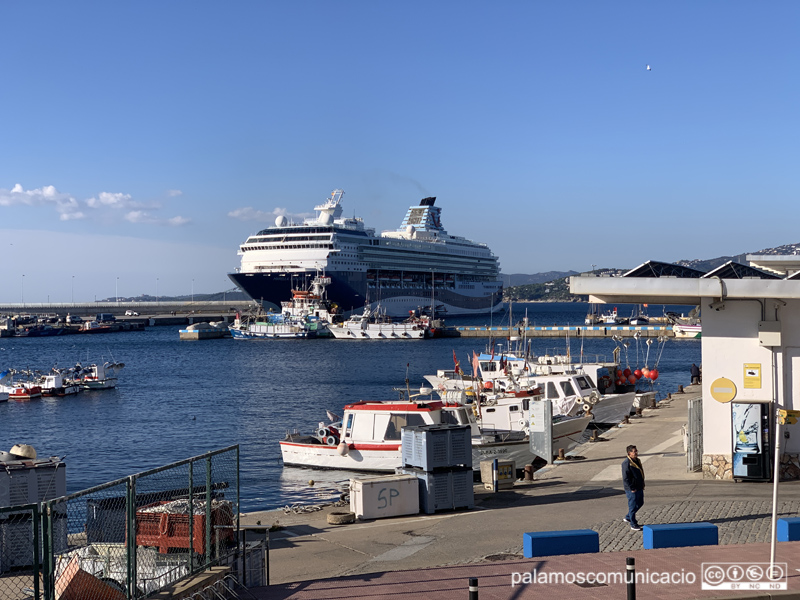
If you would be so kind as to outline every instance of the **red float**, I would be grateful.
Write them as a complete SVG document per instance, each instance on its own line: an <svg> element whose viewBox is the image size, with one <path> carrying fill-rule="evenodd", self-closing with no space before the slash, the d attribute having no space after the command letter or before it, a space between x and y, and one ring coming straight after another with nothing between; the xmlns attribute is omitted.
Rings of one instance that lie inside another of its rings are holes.
<svg viewBox="0 0 800 600"><path fill-rule="evenodd" d="M630 384L635 384L637 380L636 376L632 374L628 376L628 380Z"/></svg>
<svg viewBox="0 0 800 600"><path fill-rule="evenodd" d="M623 375L627 378L631 375L631 370L628 368L627 368L623 371Z"/></svg>
<svg viewBox="0 0 800 600"><path fill-rule="evenodd" d="M654 369L650 371L648 375L649 378L654 381L658 378L659 374L657 370L655 369Z"/></svg>
<svg viewBox="0 0 800 600"><path fill-rule="evenodd" d="M633 374L637 380L642 378L643 374L642 370L640 369L636 369Z"/></svg>

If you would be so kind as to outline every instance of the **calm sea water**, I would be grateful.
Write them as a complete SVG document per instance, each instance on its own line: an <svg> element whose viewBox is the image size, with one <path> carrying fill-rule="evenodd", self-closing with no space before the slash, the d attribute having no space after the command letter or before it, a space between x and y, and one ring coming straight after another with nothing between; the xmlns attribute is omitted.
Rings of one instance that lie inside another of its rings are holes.
<svg viewBox="0 0 800 600"><path fill-rule="evenodd" d="M179 340L178 327L152 327L147 331L47 338L0 338L0 371L6 368L46 370L57 364L62 367L110 359L126 363L115 390L85 392L68 398L0 403L0 451L19 443L33 444L40 456L65 456L69 493L233 444L241 446L242 510L272 509L296 502L315 502L337 494L339 483L348 479L351 474L282 467L278 442L290 428L310 433L326 416L326 409L341 415L343 406L353 401L395 399L407 376L412 393L425 383L422 375L453 366L453 350L465 367L472 352L485 350L488 338L453 338L419 341L274 340L252 341L225 339L190 342ZM663 397L690 381L689 366L700 361L700 341L671 339L647 345L630 338L622 352L622 362L632 367L657 365L660 375L653 388ZM527 315L533 325L582 325L588 305L571 303L514 304L513 321ZM465 319L447 319L447 325L501 325L509 322L508 312ZM534 353L566 354L567 339L533 339ZM583 341L584 355L611 355L616 343L609 339ZM581 352L581 341L574 337L568 343L573 357ZM667 311L688 312L692 307L666 307ZM631 307L619 305L620 315L630 314Z"/></svg>

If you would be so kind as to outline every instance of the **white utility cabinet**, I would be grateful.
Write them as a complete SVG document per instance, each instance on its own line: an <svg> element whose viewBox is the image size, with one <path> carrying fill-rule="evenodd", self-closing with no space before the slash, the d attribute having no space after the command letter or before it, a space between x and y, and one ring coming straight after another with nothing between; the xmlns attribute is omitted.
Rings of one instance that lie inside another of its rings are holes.
<svg viewBox="0 0 800 600"><path fill-rule="evenodd" d="M387 475L382 476L350 480L350 510L360 519L373 519L414 514L419 513L419 479L413 475Z"/></svg>

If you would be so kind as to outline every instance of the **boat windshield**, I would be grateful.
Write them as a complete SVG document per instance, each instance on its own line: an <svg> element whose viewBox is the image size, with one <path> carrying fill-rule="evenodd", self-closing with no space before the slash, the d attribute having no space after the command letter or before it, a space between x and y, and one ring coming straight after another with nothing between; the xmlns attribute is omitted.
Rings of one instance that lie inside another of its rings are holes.
<svg viewBox="0 0 800 600"><path fill-rule="evenodd" d="M576 393L570 381L564 381L560 383L560 384L565 396L569 397L575 395Z"/></svg>
<svg viewBox="0 0 800 600"><path fill-rule="evenodd" d="M385 440L401 440L401 430L403 427L424 425L425 423L421 414L415 414L402 413L398 414L391 414L384 437Z"/></svg>

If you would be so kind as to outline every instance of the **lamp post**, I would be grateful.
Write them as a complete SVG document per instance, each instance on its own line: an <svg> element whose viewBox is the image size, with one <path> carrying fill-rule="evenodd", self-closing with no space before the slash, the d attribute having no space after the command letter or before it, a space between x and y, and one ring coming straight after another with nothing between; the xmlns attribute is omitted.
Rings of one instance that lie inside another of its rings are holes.
<svg viewBox="0 0 800 600"><path fill-rule="evenodd" d="M22 274L21 294L21 297L23 309L24 309L25 304L24 301L24 280L25 274Z"/></svg>
<svg viewBox="0 0 800 600"><path fill-rule="evenodd" d="M74 304L74 275L72 275L71 278L71 303Z"/></svg>
<svg viewBox="0 0 800 600"><path fill-rule="evenodd" d="M118 306L119 302L118 289L118 285L119 277L116 277L115 284L115 300Z"/></svg>
<svg viewBox="0 0 800 600"><path fill-rule="evenodd" d="M194 302L194 290L193 292L194 284L194 279L192 279L191 292L191 297L192 305Z"/></svg>
<svg viewBox="0 0 800 600"><path fill-rule="evenodd" d="M156 294L157 301L157 305L159 302L159 278L157 278L156 281L156 289L157 295Z"/></svg>

